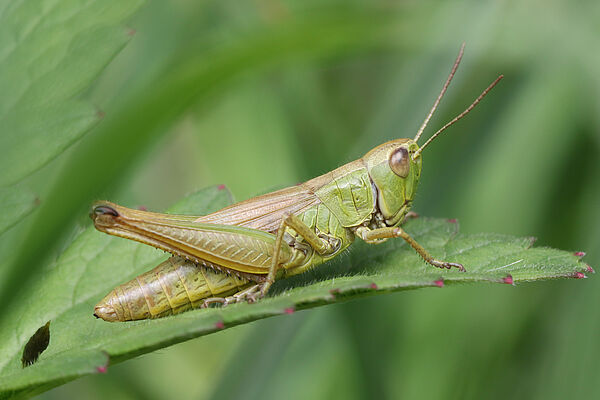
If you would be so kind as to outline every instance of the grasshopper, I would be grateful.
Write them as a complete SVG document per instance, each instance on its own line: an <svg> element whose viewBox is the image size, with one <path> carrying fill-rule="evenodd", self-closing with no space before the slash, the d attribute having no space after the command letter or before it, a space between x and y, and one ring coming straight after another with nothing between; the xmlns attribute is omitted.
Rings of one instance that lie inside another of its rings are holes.
<svg viewBox="0 0 600 400"><path fill-rule="evenodd" d="M446 129L470 112L499 81L502 75L483 91L468 108L436 132L421 147L417 143L448 87L462 58L464 48L463 44L448 77L430 111L413 139L405 138L390 141L376 147L357 160L303 183L237 203L207 216L169 215L131 209L103 201L95 203L90 214L96 228L102 232L138 241L169 252L174 256L155 268L114 289L96 306L94 315L107 321L124 321L159 317L217 303L224 305L243 301L254 302L263 297L276 279L301 273L338 255L358 237L368 243L377 244L392 238L402 238L428 263L435 267L465 269L461 264L437 260L400 227L410 211L421 173L423 150Z"/></svg>

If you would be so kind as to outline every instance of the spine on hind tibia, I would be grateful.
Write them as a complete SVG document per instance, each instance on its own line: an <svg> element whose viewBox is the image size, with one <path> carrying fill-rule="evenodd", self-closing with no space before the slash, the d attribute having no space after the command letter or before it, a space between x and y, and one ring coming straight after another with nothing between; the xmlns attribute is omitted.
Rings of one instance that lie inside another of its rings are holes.
<svg viewBox="0 0 600 400"><path fill-rule="evenodd" d="M127 321L161 317L182 312L194 308L200 308L204 303L205 299L215 297L223 297L237 292L249 286L252 282L236 276L216 271L209 267L196 264L178 257L171 257L153 269L113 289L95 308L95 316L108 321Z"/></svg>

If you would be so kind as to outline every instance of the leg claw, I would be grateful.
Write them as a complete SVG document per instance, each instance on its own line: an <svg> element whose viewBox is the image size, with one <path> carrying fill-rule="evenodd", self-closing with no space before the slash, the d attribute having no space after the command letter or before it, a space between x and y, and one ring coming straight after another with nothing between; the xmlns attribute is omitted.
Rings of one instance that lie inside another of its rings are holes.
<svg viewBox="0 0 600 400"><path fill-rule="evenodd" d="M264 297L264 292L266 292L266 288L262 285L257 284L225 298L221 297L214 297L205 299L200 306L200 308L208 308L214 304L219 304L223 307L232 304L239 303L245 301L250 304L254 303L260 298Z"/></svg>
<svg viewBox="0 0 600 400"><path fill-rule="evenodd" d="M445 266L446 266L446 268L450 269L453 267L457 268L462 272L466 272L466 271L463 265L458 263L451 263L447 262Z"/></svg>
<svg viewBox="0 0 600 400"><path fill-rule="evenodd" d="M209 298L205 299L200 308L208 308L213 304L217 304L226 305L227 303L226 299L225 298L215 297L213 298Z"/></svg>
<svg viewBox="0 0 600 400"><path fill-rule="evenodd" d="M405 219L414 219L419 218L419 214L413 211L409 211L405 216Z"/></svg>
<svg viewBox="0 0 600 400"><path fill-rule="evenodd" d="M435 260L433 260L429 262L436 267L444 269L450 269L454 267L455 268L459 269L459 271L464 272L466 271L463 265L458 263L444 262L439 261Z"/></svg>

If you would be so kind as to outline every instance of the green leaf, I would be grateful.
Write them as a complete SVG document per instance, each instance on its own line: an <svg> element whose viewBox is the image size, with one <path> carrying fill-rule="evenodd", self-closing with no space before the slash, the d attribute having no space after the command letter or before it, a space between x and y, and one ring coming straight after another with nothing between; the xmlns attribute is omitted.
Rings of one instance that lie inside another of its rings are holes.
<svg viewBox="0 0 600 400"><path fill-rule="evenodd" d="M118 24L139 6L140 0L116 2L92 2L79 0L56 2L7 2L0 11L0 84L3 94L0 98L0 124L4 133L0 136L0 148L8 149L0 159L0 186L13 184L46 164L70 146L101 119L102 115L94 105L76 98L90 83L131 37L127 30Z"/></svg>
<svg viewBox="0 0 600 400"><path fill-rule="evenodd" d="M28 214L34 209L38 202L34 194L20 188L0 188L0 206L2 210L0 214L0 236L7 230Z"/></svg>
<svg viewBox="0 0 600 400"><path fill-rule="evenodd" d="M81 0L47 1L3 2L0 6L0 110L0 148L2 152L0 159L0 236L30 213L38 204L37 189L33 193L22 181L28 176L59 156L101 120L103 114L95 105L78 97L132 37L132 31L121 24L141 5L142 0L129 0L117 2L93 2ZM3 259L2 286L0 296L9 297L17 279L12 265ZM2 237L2 242L23 243L26 239L7 238L8 233ZM23 258L15 255L16 260Z"/></svg>
<svg viewBox="0 0 600 400"><path fill-rule="evenodd" d="M13 304L19 305L10 310L0 331L0 397L34 394L87 374L103 372L107 366L172 344L259 319L378 293L464 282L486 282L509 283L509 275L514 283L566 277L583 277L588 268L574 253L546 248L532 248L533 239L494 234L459 235L457 222L438 219L419 218L406 223L405 228L436 257L465 264L467 272L439 270L425 264L414 251L401 240L390 240L378 246L355 242L350 251L309 273L276 282L272 296L253 304L238 304L219 309L196 310L163 319L120 323L107 323L92 316L94 304L115 286L153 267L166 257L161 252L144 245L102 234L89 227L80 234L57 260L43 272L29 293ZM209 188L196 193L172 208L170 212L202 214L224 207L232 201L227 189ZM23 369L20 363L23 348L33 333L51 319L50 345L35 364Z"/></svg>

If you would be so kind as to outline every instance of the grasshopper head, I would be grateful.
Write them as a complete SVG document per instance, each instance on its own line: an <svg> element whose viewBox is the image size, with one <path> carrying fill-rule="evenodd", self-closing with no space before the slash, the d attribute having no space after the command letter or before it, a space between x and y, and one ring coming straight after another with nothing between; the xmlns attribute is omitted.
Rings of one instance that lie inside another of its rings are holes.
<svg viewBox="0 0 600 400"><path fill-rule="evenodd" d="M448 78L425 120L419 129L414 139L396 139L383 144L368 152L362 159L368 170L371 179L377 190L377 204L387 226L398 226L402 221L404 217L409 210L413 200L421 173L422 151L437 137L449 127L469 113L496 84L503 78L502 74L484 90L467 109L446 124L436 132L419 148L417 143L448 87L454 75L462 57L464 48L463 44Z"/></svg>
<svg viewBox="0 0 600 400"><path fill-rule="evenodd" d="M421 163L422 157L418 154L414 156L419 148L416 142L411 139L397 139L383 144L369 151L362 159L368 170L371 179L377 190L377 206L385 219L388 226L394 226L399 224L410 207L416 191L421 171Z"/></svg>

